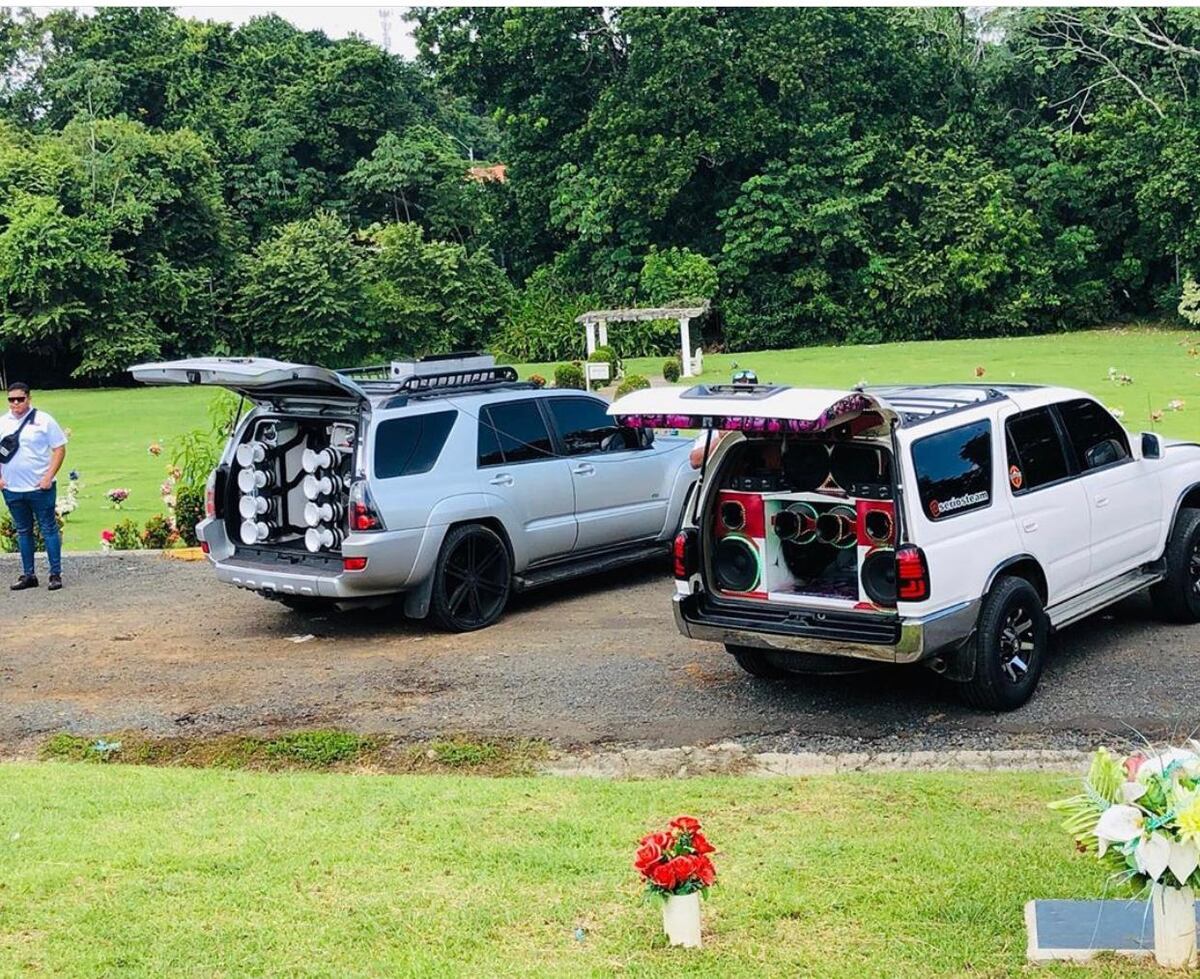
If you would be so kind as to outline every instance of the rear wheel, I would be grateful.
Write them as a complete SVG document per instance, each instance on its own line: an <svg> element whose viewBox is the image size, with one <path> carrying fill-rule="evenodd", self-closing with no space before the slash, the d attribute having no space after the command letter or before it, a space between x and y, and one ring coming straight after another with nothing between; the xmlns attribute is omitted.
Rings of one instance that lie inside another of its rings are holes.
<svg viewBox="0 0 1200 979"><path fill-rule="evenodd" d="M1007 711L1020 707L1033 695L1043 669L1049 638L1049 622L1037 592L1029 582L1021 578L1007 577L999 580L985 598L980 613L975 640L975 668L973 677L959 688L964 700L972 706L988 710Z"/></svg>
<svg viewBox="0 0 1200 979"><path fill-rule="evenodd" d="M1156 613L1169 621L1187 623L1200 622L1200 510L1182 510L1168 541L1164 557L1167 568L1167 577L1152 588L1150 594Z"/></svg>
<svg viewBox="0 0 1200 979"><path fill-rule="evenodd" d="M779 679L788 676L789 672L775 665L767 651L751 647L726 644L726 649L745 672L757 677L769 679Z"/></svg>
<svg viewBox="0 0 1200 979"><path fill-rule="evenodd" d="M447 534L437 562L430 610L438 623L450 631L461 632L477 630L493 624L501 615L507 603L511 588L511 562L505 543L495 531L483 525L474 524L456 527Z"/></svg>

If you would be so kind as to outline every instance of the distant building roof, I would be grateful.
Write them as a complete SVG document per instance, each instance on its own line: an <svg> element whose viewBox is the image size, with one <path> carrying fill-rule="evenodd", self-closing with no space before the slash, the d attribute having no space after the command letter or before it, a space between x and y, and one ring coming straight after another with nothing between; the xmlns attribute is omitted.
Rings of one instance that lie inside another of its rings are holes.
<svg viewBox="0 0 1200 979"><path fill-rule="evenodd" d="M468 168L466 175L468 179L481 183L492 182L506 183L507 179L507 168L505 164L496 164L488 166L473 166Z"/></svg>

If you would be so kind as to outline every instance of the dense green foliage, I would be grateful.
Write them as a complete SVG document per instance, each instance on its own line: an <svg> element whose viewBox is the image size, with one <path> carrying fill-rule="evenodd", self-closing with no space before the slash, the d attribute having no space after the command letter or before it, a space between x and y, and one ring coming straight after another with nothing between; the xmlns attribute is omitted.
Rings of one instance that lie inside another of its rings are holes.
<svg viewBox="0 0 1200 979"><path fill-rule="evenodd" d="M41 382L117 376L133 360L207 353L256 353L336 364L486 345L516 360L559 361L583 355L579 313L608 306L712 303L694 338L736 350L818 343L1002 335L1061 329L1124 315L1175 312L1184 280L1200 270L1200 13L1192 9L578 8L416 8L411 17L421 57L412 65L358 38L334 41L270 15L240 26L187 20L161 8L0 14L0 353L5 371ZM674 352L673 322L617 325L609 337L621 358Z"/></svg>

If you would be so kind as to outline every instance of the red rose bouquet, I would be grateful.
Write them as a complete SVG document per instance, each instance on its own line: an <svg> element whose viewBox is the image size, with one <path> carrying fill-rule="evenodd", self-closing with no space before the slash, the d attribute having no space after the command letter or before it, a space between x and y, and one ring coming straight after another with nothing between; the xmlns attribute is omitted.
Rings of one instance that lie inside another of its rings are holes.
<svg viewBox="0 0 1200 979"><path fill-rule="evenodd" d="M680 816L670 821L668 830L652 833L642 838L635 856L634 866L646 881L648 894L658 896L685 895L697 892L703 893L716 882L716 871L709 855L716 851L704 835L699 821L689 816Z"/></svg>

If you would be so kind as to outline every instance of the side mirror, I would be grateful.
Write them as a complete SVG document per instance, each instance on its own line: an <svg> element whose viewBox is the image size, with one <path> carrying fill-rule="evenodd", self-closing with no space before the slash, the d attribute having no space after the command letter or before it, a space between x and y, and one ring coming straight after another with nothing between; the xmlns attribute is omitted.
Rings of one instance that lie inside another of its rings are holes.
<svg viewBox="0 0 1200 979"><path fill-rule="evenodd" d="M1143 432L1141 436L1141 441L1142 457L1145 459L1161 459L1163 454L1163 443L1161 438L1157 433Z"/></svg>

